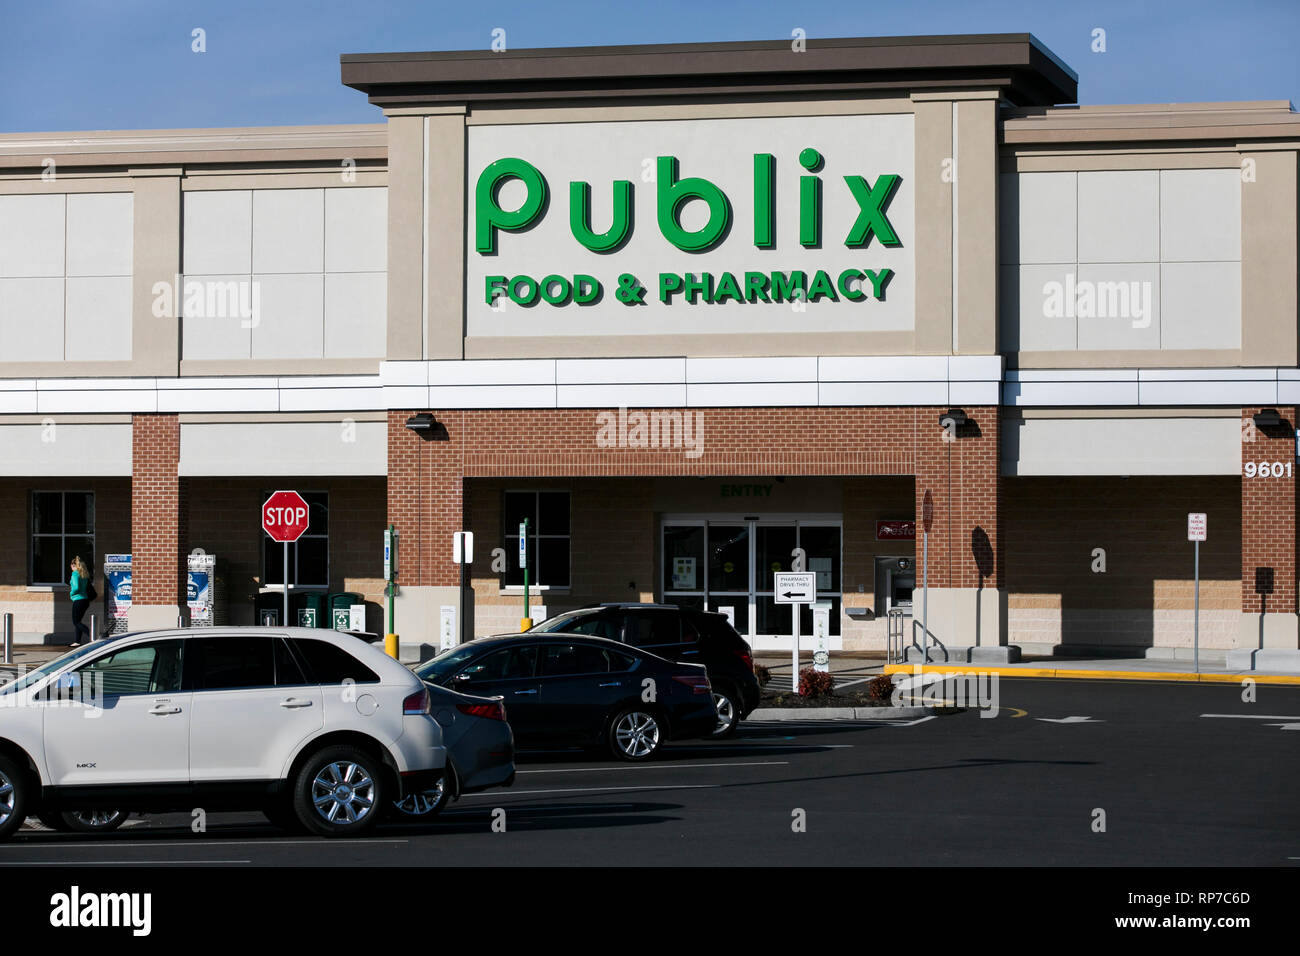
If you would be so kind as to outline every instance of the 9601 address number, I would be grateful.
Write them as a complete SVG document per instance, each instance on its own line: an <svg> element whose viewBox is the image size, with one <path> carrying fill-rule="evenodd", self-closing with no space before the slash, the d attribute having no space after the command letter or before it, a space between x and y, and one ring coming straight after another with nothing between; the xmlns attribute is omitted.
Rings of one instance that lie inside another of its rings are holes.
<svg viewBox="0 0 1300 956"><path fill-rule="evenodd" d="M1248 478L1263 478L1272 477L1277 478L1293 476L1293 462L1287 462L1276 461L1272 462L1243 462L1243 475Z"/></svg>

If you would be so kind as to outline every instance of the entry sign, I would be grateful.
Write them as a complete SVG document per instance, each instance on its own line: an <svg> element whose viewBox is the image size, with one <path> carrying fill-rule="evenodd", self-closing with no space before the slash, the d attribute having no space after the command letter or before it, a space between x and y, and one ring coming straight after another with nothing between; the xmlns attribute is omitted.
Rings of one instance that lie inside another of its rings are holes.
<svg viewBox="0 0 1300 956"><path fill-rule="evenodd" d="M473 564L473 557L474 536L472 532L454 532L453 537L453 562L457 564Z"/></svg>
<svg viewBox="0 0 1300 956"><path fill-rule="evenodd" d="M275 491L262 506L262 525L267 534L276 542L295 542L308 530L309 520L309 508L304 499L295 491Z"/></svg>
<svg viewBox="0 0 1300 956"><path fill-rule="evenodd" d="M1195 542L1207 540L1207 517L1206 513L1188 513L1188 540Z"/></svg>
<svg viewBox="0 0 1300 956"><path fill-rule="evenodd" d="M774 574L774 601L778 604L813 604L816 599L816 572L783 572Z"/></svg>

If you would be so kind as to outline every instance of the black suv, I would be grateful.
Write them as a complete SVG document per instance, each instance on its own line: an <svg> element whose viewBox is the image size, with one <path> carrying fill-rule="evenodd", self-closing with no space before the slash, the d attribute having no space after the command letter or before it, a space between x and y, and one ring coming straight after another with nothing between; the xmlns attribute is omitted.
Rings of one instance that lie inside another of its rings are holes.
<svg viewBox="0 0 1300 956"><path fill-rule="evenodd" d="M723 614L670 605L626 603L610 603L567 612L551 618L533 628L533 632L585 634L616 640L671 660L705 665L712 686L719 719L712 738L731 736L740 721L757 707L760 691L753 669L751 648Z"/></svg>

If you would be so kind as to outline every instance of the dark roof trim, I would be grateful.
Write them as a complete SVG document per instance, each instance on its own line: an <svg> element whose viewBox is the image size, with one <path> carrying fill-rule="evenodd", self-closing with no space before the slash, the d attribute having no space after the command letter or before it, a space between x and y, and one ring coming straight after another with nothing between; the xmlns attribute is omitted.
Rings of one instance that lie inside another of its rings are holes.
<svg viewBox="0 0 1300 956"><path fill-rule="evenodd" d="M719 95L863 92L903 94L913 91L996 87L1008 101L1021 106L1045 106L1076 101L1078 75L1029 33L990 35L809 39L804 52L793 52L791 40L531 49L495 53L487 50L364 54L341 55L342 83L366 93L375 105L467 104L509 101L586 100L644 96L690 98Z"/></svg>

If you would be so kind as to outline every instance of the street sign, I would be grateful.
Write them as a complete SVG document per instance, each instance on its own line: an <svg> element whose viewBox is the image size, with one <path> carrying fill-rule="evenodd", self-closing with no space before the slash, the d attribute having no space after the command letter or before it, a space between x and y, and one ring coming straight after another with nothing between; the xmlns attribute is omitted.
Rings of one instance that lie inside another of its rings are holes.
<svg viewBox="0 0 1300 956"><path fill-rule="evenodd" d="M784 572L774 574L774 601L778 604L810 604L816 601L816 572Z"/></svg>
<svg viewBox="0 0 1300 956"><path fill-rule="evenodd" d="M527 567L527 523L521 522L519 526L519 566L522 570Z"/></svg>
<svg viewBox="0 0 1300 956"><path fill-rule="evenodd" d="M309 521L309 508L304 499L295 491L276 491L266 501L262 507L262 527L274 541L288 543L297 541L308 529Z"/></svg>
<svg viewBox="0 0 1300 956"><path fill-rule="evenodd" d="M473 564L473 554L474 536L472 532L454 532L453 537L453 562L457 564Z"/></svg>
<svg viewBox="0 0 1300 956"><path fill-rule="evenodd" d="M1207 517L1206 513L1188 513L1187 519L1188 535L1188 541L1207 541Z"/></svg>

